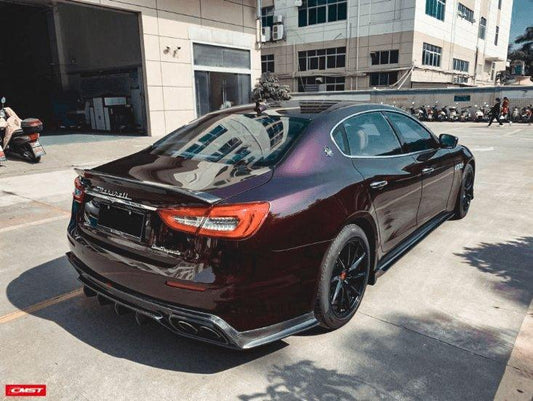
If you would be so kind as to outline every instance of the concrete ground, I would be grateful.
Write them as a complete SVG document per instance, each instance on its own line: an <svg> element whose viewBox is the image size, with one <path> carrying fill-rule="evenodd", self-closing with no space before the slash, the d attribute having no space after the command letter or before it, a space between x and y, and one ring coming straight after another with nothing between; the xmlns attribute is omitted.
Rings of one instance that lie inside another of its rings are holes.
<svg viewBox="0 0 533 401"><path fill-rule="evenodd" d="M531 401L533 394L533 188L533 127L521 125L486 128L484 124L439 123L431 126L437 133L446 132L459 136L460 142L470 147L477 159L476 196L468 216L463 220L446 222L408 253L372 287L368 289L359 312L348 325L330 334L315 330L248 352L237 352L183 339L154 324L138 328L131 315L116 317L111 308L98 306L95 300L81 297L75 274L63 255L68 250L65 232L71 201L73 166L90 166L140 149L153 141L149 138L111 138L107 141L45 144L47 154L38 166L12 159L0 167L0 385L17 383L47 384L48 399L55 400L366 400L518 400Z"/></svg>

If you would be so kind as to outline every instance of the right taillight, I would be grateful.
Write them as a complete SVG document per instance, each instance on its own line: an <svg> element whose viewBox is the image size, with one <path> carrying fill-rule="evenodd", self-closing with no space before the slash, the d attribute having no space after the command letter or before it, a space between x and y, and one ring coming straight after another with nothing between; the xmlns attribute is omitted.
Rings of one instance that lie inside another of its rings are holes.
<svg viewBox="0 0 533 401"><path fill-rule="evenodd" d="M81 178L80 176L79 176L75 178L74 183L73 200L80 203L83 203L85 192L84 187L82 183Z"/></svg>
<svg viewBox="0 0 533 401"><path fill-rule="evenodd" d="M269 212L270 206L268 202L258 202L240 204L224 205L209 207L159 209L158 213L167 226L173 229L199 235L222 238L241 239L251 236L260 228Z"/></svg>

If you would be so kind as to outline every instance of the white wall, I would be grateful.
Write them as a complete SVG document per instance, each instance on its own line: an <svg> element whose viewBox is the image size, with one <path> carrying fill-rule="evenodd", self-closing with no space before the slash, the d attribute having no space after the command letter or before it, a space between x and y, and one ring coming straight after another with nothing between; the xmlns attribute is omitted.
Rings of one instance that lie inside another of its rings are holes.
<svg viewBox="0 0 533 401"><path fill-rule="evenodd" d="M255 49L255 1L243 0L242 4L220 0L80 0L82 2L139 12L142 38L141 42L147 91L146 97L150 135L163 135L196 118L196 114L192 58L192 42L199 40L217 45L227 45L241 47L251 50L251 72L253 85L260 74L260 52ZM171 51L164 51L168 45ZM176 47L181 48L174 54Z"/></svg>

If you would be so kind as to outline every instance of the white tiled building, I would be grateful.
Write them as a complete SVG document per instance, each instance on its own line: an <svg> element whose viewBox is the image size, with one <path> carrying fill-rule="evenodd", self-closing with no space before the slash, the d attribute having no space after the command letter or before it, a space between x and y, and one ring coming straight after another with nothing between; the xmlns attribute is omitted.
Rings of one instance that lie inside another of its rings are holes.
<svg viewBox="0 0 533 401"><path fill-rule="evenodd" d="M260 74L260 53L257 45L256 0L14 0L0 1L0 14L13 24L13 29L3 26L4 32L18 32L15 26L27 25L30 17L36 21L31 30L25 30L25 37L13 41L29 40L29 46L35 48L35 55L45 48L50 54L38 57L13 51L13 57L0 67L0 74L13 77L13 88L3 87L2 91L12 105L19 104L18 108L26 107L27 101L18 101L18 97L28 99L30 94L41 93L52 94L52 99L47 98L28 107L27 113L42 116L49 127L61 108L69 111L76 106L71 99L80 98L84 101L97 96L125 97L134 109L139 125L150 135L161 135L169 132L200 115L223 106L248 102L252 88ZM28 77L37 76L51 67L53 72L25 88ZM49 109L54 108L53 113L43 106L44 101L50 102ZM20 95L27 89L28 95Z"/></svg>
<svg viewBox="0 0 533 401"><path fill-rule="evenodd" d="M461 85L494 85L496 72L505 69L513 0L492 0L262 0L263 25L266 29L262 51L262 70L272 70L294 90L352 90L379 87L425 87ZM279 25L283 25L283 35L279 34Z"/></svg>

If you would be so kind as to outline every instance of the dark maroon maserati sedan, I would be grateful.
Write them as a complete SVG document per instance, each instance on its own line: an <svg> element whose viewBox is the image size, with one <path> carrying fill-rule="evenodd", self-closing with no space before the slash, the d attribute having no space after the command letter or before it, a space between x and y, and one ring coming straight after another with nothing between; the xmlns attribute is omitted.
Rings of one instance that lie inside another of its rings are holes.
<svg viewBox="0 0 533 401"><path fill-rule="evenodd" d="M341 327L351 319L361 303L367 284L371 284L407 250L446 219L465 217L473 197L475 163L472 153L449 134L438 137L411 116L393 107L340 101L291 101L258 107L247 106L211 113L182 127L142 151L89 170L79 170L75 183L72 216L68 229L69 260L76 269L87 296L96 296L101 304L112 304L118 314L133 312L138 323L153 319L178 334L242 350L261 345L319 325L331 330Z"/></svg>

